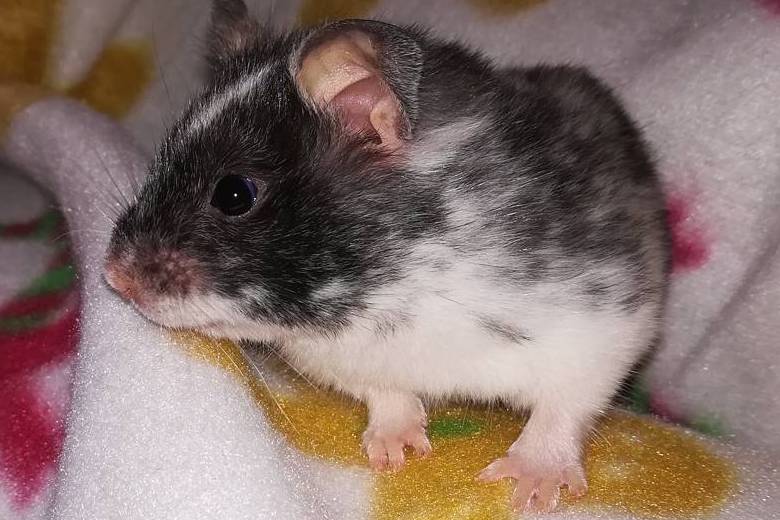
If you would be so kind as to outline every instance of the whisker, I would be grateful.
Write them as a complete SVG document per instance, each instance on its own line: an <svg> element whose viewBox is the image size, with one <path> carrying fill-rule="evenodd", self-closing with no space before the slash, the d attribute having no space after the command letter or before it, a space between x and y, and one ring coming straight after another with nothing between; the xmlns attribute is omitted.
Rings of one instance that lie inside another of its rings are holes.
<svg viewBox="0 0 780 520"><path fill-rule="evenodd" d="M68 230L61 233L57 235L51 239L52 242L56 242L72 235L76 233L91 233L100 237L106 238L110 237L110 233L106 233L106 231L102 229L84 228L75 229L70 227Z"/></svg>
<svg viewBox="0 0 780 520"><path fill-rule="evenodd" d="M243 357L252 368L256 376L265 387L270 397L280 412L290 424L295 431L299 433L297 428L282 406L274 395L273 391L254 361L242 350ZM216 342L220 349L230 360L239 374L242 372L235 360L224 348L220 342ZM191 302L198 312L205 316L211 315L203 308L199 302ZM176 300L181 313L183 309L181 300Z"/></svg>
<svg viewBox="0 0 780 520"><path fill-rule="evenodd" d="M153 21L152 24L152 47L155 63L157 67L159 75L165 91L169 105L169 109L173 109L173 102L164 72L160 58L157 44L156 29ZM165 122L160 114L161 122L165 127Z"/></svg>
<svg viewBox="0 0 780 520"><path fill-rule="evenodd" d="M319 391L319 388L305 375L287 360L282 354L277 351L270 342L268 345L269 350L280 360L292 370L306 382L313 390Z"/></svg>
<svg viewBox="0 0 780 520"><path fill-rule="evenodd" d="M119 202L121 206L125 209L131 205L131 202L127 196L124 190L122 189L110 170L107 166L102 156L97 149L93 148L93 152L100 162L107 176L115 188L118 194L122 198ZM128 180L131 175L128 174ZM122 205L122 200L124 201L124 205Z"/></svg>
<svg viewBox="0 0 780 520"><path fill-rule="evenodd" d="M261 367L266 365L265 364L273 357L275 357L274 353L270 351L266 351L265 354L261 360L259 360L259 363Z"/></svg>
<svg viewBox="0 0 780 520"><path fill-rule="evenodd" d="M289 423L295 432L299 434L300 433L295 424L274 395L273 391L255 363L250 357L244 354L243 357L253 369L256 376L265 387L270 397L280 412ZM221 343L218 342L222 351L231 361L234 365L236 369L240 371L238 365L230 354L222 347Z"/></svg>
<svg viewBox="0 0 780 520"><path fill-rule="evenodd" d="M109 223L113 226L120 215L118 211L116 212L115 217L113 220L104 210L101 206L97 205L96 204L95 208L107 221Z"/></svg>
<svg viewBox="0 0 780 520"><path fill-rule="evenodd" d="M113 193L109 191L95 190L91 194L96 197L118 218L125 205L117 193ZM67 162L70 166L79 171L83 171L83 165L79 164L75 160L68 156L64 156L60 159ZM100 179L95 179L92 175L90 179L97 183L101 183ZM104 170L108 171L108 170L105 164L102 160ZM109 218L109 221L113 224L114 220ZM92 147L93 153L96 153L94 147ZM114 185L118 188L115 182Z"/></svg>

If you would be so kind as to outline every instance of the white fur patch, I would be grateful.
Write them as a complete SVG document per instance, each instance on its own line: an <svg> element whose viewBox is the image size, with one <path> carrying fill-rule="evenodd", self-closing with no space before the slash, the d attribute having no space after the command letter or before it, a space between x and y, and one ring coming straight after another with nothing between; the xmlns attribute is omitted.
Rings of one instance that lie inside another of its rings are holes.
<svg viewBox="0 0 780 520"><path fill-rule="evenodd" d="M193 329L218 338L225 338L237 341L244 340L269 340L286 341L290 335L290 331L284 328L255 321L248 318L240 311L240 304L234 301L212 293L191 295L184 298L159 298L154 305L138 309L139 311L151 320L166 327L180 329ZM244 294L262 298L268 297L261 289L252 293L248 291Z"/></svg>
<svg viewBox="0 0 780 520"><path fill-rule="evenodd" d="M240 315L232 301L214 294L196 294L182 298L166 297L156 300L154 304L138 309L150 319L165 326L175 328L198 328L212 324L223 324L236 322Z"/></svg>
<svg viewBox="0 0 780 520"><path fill-rule="evenodd" d="M189 133L194 134L200 133L211 125L215 119L233 103L247 97L250 93L258 88L265 79L267 72L265 68L254 74L241 77L238 81L213 96L190 120Z"/></svg>
<svg viewBox="0 0 780 520"><path fill-rule="evenodd" d="M412 144L408 155L411 167L416 170L425 172L443 167L455 157L460 147L489 127L488 122L482 119L472 118L464 118L433 129L427 132Z"/></svg>
<svg viewBox="0 0 780 520"><path fill-rule="evenodd" d="M251 301L256 303L261 304L267 301L269 297L269 291L263 287L259 286L252 286L247 288L242 289L241 293L244 298Z"/></svg>
<svg viewBox="0 0 780 520"><path fill-rule="evenodd" d="M655 307L651 305L632 314L619 309L593 309L575 298L567 284L540 284L520 290L489 275L490 267L502 263L502 255L490 249L477 255L457 253L440 242L422 243L413 253L405 279L370 296L367 310L338 338L299 337L285 347L293 363L300 369L325 382L357 395L375 386L436 398L459 395L479 400L509 399L519 405L539 403L559 393L560 389L570 389L572 396L560 405L594 411L602 406L629 365L648 344L657 325L654 321ZM528 334L530 342L511 343L486 330L479 317L485 317ZM392 334L377 335L376 322L401 312L409 319ZM447 268L432 268L432 258L447 262Z"/></svg>
<svg viewBox="0 0 780 520"><path fill-rule="evenodd" d="M311 297L316 302L326 302L334 298L342 295L348 290L348 286L340 279L336 279L325 284L321 287L314 291Z"/></svg>

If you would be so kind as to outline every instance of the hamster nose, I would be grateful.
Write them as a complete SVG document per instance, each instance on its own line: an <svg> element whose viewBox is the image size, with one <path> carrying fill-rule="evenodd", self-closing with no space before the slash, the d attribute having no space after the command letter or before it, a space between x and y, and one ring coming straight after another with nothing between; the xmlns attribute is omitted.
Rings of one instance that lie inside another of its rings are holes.
<svg viewBox="0 0 780 520"><path fill-rule="evenodd" d="M106 266L105 271L105 279L109 286L124 298L139 304L141 303L141 291L138 283L121 268L114 263L109 261Z"/></svg>

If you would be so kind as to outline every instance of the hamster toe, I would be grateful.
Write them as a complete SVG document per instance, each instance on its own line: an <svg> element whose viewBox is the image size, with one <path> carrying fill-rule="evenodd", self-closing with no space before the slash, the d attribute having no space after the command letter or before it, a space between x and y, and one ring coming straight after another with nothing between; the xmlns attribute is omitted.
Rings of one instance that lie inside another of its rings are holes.
<svg viewBox="0 0 780 520"><path fill-rule="evenodd" d="M567 486L569 495L576 498L584 496L587 492L587 482L583 467L580 465L570 465L563 469L562 476L562 484Z"/></svg>
<svg viewBox="0 0 780 520"><path fill-rule="evenodd" d="M562 468L555 465L539 465L519 455L513 454L496 460L484 469L478 477L482 481L491 482L506 478L511 478L515 480L515 486L511 501L514 509L526 512L552 512L558 507L560 496L560 488L565 485L572 496L579 497L585 494L587 486L582 466L578 464L567 465Z"/></svg>
<svg viewBox="0 0 780 520"><path fill-rule="evenodd" d="M405 464L404 448L411 447L416 455L423 457L431 453L432 449L424 428L418 425L414 425L402 431L385 431L373 429L365 431L363 438L363 447L368 457L370 466L376 471L397 471Z"/></svg>

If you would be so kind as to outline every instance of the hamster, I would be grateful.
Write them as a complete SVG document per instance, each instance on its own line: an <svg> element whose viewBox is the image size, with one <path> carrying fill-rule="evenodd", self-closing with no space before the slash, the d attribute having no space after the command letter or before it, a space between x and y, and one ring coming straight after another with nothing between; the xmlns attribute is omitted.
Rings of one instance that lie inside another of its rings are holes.
<svg viewBox="0 0 780 520"><path fill-rule="evenodd" d="M106 281L148 318L168 328L193 328L216 337L277 343L288 362L317 383L348 393L368 405L369 419L362 443L372 468L400 469L408 447L418 455L430 454L424 403L452 398L501 403L532 412L519 438L478 476L483 480L515 479L513 505L521 510L550 511L557 506L561 486L577 497L587 492L581 451L594 419L607 408L621 381L659 333L667 283L669 243L661 185L643 137L611 91L581 67L540 65L528 68L501 68L461 44L439 40L424 30L367 20L349 20L278 34L254 21L241 0L221 0L214 3L209 54L210 80L162 142L140 192L116 222L106 259Z"/></svg>

